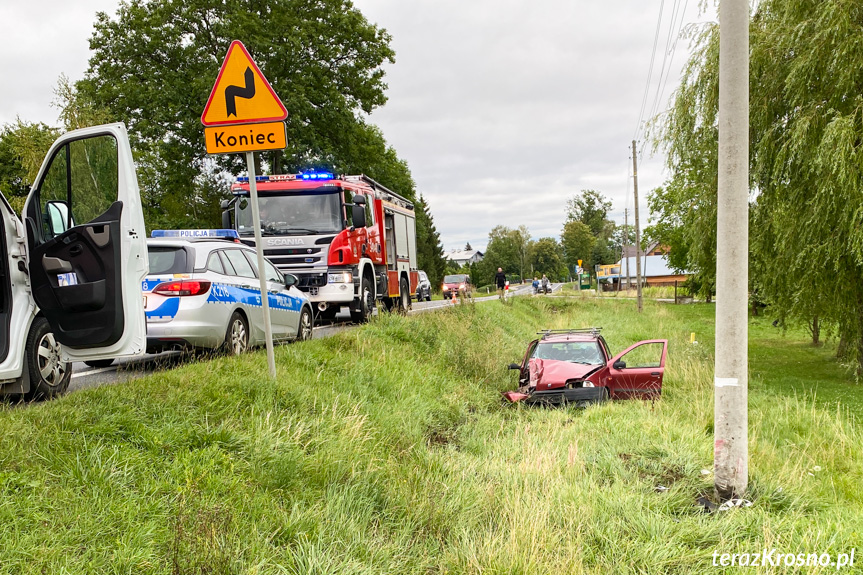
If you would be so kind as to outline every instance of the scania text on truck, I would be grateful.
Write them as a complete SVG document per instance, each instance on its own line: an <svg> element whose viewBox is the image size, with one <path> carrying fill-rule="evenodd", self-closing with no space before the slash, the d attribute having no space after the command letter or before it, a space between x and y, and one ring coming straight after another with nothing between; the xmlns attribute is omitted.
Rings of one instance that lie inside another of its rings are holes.
<svg viewBox="0 0 863 575"><path fill-rule="evenodd" d="M353 322L367 321L378 300L388 309L408 310L418 285L415 212L411 202L364 175L334 177L331 173L313 172L294 175L257 176L256 181L260 208L264 255L280 269L299 277L299 288L307 293L316 310L318 319L333 319L343 306L348 306ZM222 202L223 227L235 229L244 243L255 245L248 178L238 178L231 188L232 198Z"/></svg>

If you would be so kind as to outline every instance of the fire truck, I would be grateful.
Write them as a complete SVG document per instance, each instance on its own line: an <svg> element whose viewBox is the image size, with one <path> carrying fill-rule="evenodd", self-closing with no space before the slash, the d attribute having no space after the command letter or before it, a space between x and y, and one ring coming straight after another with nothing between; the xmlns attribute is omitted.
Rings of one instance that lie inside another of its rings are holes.
<svg viewBox="0 0 863 575"><path fill-rule="evenodd" d="M345 305L349 308L352 321L366 322L379 300L387 310L408 310L418 285L415 215L411 202L364 175L335 177L332 173L311 172L293 175L257 176L256 183L259 200L264 255L280 269L297 277L299 288L307 293L317 311L317 319L332 319ZM248 177L240 177L231 187L232 198L221 202L223 226L236 230L244 243L255 245Z"/></svg>

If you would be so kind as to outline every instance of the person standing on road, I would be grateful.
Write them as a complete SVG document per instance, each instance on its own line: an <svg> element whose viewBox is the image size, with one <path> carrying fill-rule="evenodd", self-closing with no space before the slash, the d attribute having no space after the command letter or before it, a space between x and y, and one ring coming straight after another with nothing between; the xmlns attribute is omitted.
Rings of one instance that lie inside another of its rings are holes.
<svg viewBox="0 0 863 575"><path fill-rule="evenodd" d="M541 281L542 288L542 292L546 294L550 292L549 285L549 281L546 275L547 274L543 274Z"/></svg>
<svg viewBox="0 0 863 575"><path fill-rule="evenodd" d="M506 276L500 267L499 267L495 276L495 281L499 297L502 301L504 298L504 292L506 284Z"/></svg>

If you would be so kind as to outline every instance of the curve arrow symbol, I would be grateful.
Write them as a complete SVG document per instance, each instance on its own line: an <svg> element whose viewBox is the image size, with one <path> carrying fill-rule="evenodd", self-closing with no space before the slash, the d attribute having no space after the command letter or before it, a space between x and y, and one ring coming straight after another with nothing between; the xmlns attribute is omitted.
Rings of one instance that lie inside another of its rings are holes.
<svg viewBox="0 0 863 575"><path fill-rule="evenodd" d="M253 70L248 66L244 74L245 82L245 86L243 87L232 85L227 86L224 91L226 104L227 116L237 116L235 98L252 99L255 94L255 79Z"/></svg>

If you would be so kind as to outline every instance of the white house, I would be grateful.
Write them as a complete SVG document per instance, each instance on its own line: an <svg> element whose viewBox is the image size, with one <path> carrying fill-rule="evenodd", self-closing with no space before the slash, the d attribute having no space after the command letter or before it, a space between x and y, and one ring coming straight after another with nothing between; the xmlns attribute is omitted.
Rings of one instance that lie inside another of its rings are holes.
<svg viewBox="0 0 863 575"><path fill-rule="evenodd" d="M455 250L444 254L445 260L452 261L458 265L459 267L481 261L483 258L483 252L476 250Z"/></svg>

